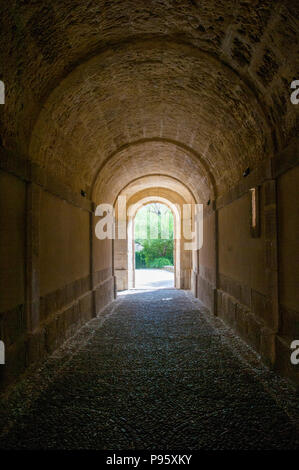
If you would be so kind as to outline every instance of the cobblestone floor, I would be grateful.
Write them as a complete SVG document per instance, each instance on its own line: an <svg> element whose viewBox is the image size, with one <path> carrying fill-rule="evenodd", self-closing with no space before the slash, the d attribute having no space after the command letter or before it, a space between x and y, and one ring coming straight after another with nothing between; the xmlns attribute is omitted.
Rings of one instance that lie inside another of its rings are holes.
<svg viewBox="0 0 299 470"><path fill-rule="evenodd" d="M27 376L2 404L1 410L3 429L0 438L0 448L29 449L107 449L111 450L132 449L168 450L223 449L299 449L298 430L298 396L289 383L280 379L259 363L257 356L225 327L219 319L212 318L189 293L170 289L138 292L134 291L120 296L102 317L93 319L61 348L37 371Z"/></svg>

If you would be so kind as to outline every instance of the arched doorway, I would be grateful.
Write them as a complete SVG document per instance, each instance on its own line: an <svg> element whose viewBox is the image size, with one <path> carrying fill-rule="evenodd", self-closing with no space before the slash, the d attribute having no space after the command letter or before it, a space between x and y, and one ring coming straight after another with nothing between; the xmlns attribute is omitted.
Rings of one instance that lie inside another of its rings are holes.
<svg viewBox="0 0 299 470"><path fill-rule="evenodd" d="M162 197L148 197L129 207L128 216L128 288L174 287L178 287L180 251L180 212L178 207ZM140 272L136 273L136 251L140 246L141 252L145 252L145 264ZM146 211L145 227L136 226L136 217ZM155 213L156 210L164 214L164 218ZM168 224L167 218L171 219L172 224ZM155 268L155 272L150 270Z"/></svg>
<svg viewBox="0 0 299 470"><path fill-rule="evenodd" d="M174 257L174 287L181 289L190 289L192 286L192 271L196 270L197 257L197 253L191 249L186 247L190 241L183 229L183 225L186 220L184 207L193 204L194 200L191 194L186 191L184 194L164 188L146 188L142 190L135 193L130 194L127 202L126 225L126 237L122 239L116 238L114 242L114 273L116 280L117 291L129 289L135 287L135 257L134 234L134 220L138 210L144 206L155 203L165 205L171 212L173 219ZM118 202L115 203L116 223L118 224L119 215L118 212ZM194 228L194 212L190 216L190 221ZM190 225L190 231L193 229Z"/></svg>

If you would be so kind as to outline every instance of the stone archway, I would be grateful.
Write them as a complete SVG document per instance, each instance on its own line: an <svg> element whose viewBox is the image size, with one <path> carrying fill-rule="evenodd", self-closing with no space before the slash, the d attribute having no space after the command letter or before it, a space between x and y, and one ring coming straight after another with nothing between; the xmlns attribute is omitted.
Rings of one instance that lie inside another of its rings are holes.
<svg viewBox="0 0 299 470"><path fill-rule="evenodd" d="M185 243L188 241L184 234L182 213L184 212L184 205L194 202L194 198L186 188L184 197L178 192L166 188L156 187L149 187L142 190L138 187L139 190L130 191L130 188L126 188L122 195L128 194L127 206L128 210L127 212L126 225L127 235L126 239L120 239L116 236L114 243L114 273L116 280L117 290L124 290L134 286L134 249L133 245L134 235L134 219L138 210L144 205L154 202L159 202L165 204L171 211L174 217L175 259L175 288L190 289L192 284L192 272L197 269L196 262L198 256L192 256L191 252L185 249ZM118 210L117 203L115 203L116 223L118 226ZM191 224L194 222L191 214Z"/></svg>

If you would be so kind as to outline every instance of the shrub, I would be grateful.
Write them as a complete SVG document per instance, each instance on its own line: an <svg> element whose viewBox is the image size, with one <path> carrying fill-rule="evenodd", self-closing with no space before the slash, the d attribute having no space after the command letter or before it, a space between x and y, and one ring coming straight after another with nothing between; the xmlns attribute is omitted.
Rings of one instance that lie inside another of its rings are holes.
<svg viewBox="0 0 299 470"><path fill-rule="evenodd" d="M146 263L144 254L141 250L141 252L135 252L135 265L136 269L146 268Z"/></svg>
<svg viewBox="0 0 299 470"><path fill-rule="evenodd" d="M168 266L172 264L169 259L168 259L164 257L160 257L162 258L157 258L150 262L150 268L161 268L165 266Z"/></svg>

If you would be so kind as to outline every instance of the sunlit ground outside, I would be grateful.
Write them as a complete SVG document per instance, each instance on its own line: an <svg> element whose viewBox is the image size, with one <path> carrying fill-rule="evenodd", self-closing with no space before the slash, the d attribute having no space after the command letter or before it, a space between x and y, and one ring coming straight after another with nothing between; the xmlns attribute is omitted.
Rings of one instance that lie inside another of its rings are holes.
<svg viewBox="0 0 299 470"><path fill-rule="evenodd" d="M135 273L135 288L137 289L172 288L174 287L174 273L169 272L162 269L137 269Z"/></svg>

